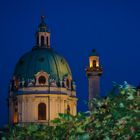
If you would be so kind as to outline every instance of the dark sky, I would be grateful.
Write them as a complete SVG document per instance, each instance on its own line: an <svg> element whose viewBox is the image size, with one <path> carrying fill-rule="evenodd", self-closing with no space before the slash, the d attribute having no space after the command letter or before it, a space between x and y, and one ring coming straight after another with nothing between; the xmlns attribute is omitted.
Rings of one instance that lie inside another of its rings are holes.
<svg viewBox="0 0 140 140"><path fill-rule="evenodd" d="M94 48L99 52L101 63L104 69L104 72L101 79L101 89L102 95L108 94L112 87L112 80L121 83L126 80L129 84L138 85L140 81L140 8L140 4L139 0L99 0L21 0L1 0L0 3L0 63L0 71L0 126L7 123L8 117L6 103L6 99L8 95L8 84L14 70L15 65L21 55L30 50L35 44L35 38L34 34L40 21L40 15L46 15L46 20L51 32L51 47L64 56L68 61L72 71L73 77L76 81L77 85L77 95L79 99L78 108L79 111L86 111L86 106L83 100L87 100L88 90L87 80L85 72L85 68L88 64L88 57L92 49Z"/></svg>

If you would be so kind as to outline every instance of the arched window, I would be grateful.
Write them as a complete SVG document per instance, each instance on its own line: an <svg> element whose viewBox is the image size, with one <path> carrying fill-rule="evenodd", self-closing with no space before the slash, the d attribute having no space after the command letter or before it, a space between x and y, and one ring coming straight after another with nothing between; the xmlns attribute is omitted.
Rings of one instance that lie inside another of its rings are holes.
<svg viewBox="0 0 140 140"><path fill-rule="evenodd" d="M66 82L67 87L69 88L69 79L67 79Z"/></svg>
<svg viewBox="0 0 140 140"><path fill-rule="evenodd" d="M96 60L93 60L93 68L96 68Z"/></svg>
<svg viewBox="0 0 140 140"><path fill-rule="evenodd" d="M40 76L38 80L39 84L45 84L46 82L46 78L44 76Z"/></svg>
<svg viewBox="0 0 140 140"><path fill-rule="evenodd" d="M14 112L13 116L14 114L13 119L13 123L17 123L18 121L18 104L16 100L14 103Z"/></svg>
<svg viewBox="0 0 140 140"><path fill-rule="evenodd" d="M44 36L41 36L41 46L44 46L44 42L45 44L44 40Z"/></svg>
<svg viewBox="0 0 140 140"><path fill-rule="evenodd" d="M16 123L18 122L18 111L16 107L14 110L14 115L13 122Z"/></svg>
<svg viewBox="0 0 140 140"><path fill-rule="evenodd" d="M46 43L48 47L48 37L46 37Z"/></svg>
<svg viewBox="0 0 140 140"><path fill-rule="evenodd" d="M67 114L70 114L70 107L71 106L67 105Z"/></svg>
<svg viewBox="0 0 140 140"><path fill-rule="evenodd" d="M40 103L38 106L38 120L46 120L46 104L44 103Z"/></svg>

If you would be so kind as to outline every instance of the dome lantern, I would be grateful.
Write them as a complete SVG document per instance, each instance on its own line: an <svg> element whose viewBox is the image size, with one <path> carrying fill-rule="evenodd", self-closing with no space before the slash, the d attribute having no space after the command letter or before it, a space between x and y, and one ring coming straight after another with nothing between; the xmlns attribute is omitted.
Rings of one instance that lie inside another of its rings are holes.
<svg viewBox="0 0 140 140"><path fill-rule="evenodd" d="M36 43L37 47L44 48L50 48L50 33L47 29L47 26L44 20L46 18L43 16L41 16L41 22L38 27L38 32L36 34Z"/></svg>

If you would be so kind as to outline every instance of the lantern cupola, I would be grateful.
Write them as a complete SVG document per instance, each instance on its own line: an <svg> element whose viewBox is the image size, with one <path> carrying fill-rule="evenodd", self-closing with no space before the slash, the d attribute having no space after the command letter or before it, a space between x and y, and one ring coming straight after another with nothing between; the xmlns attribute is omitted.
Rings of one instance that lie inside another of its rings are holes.
<svg viewBox="0 0 140 140"><path fill-rule="evenodd" d="M48 28L46 24L44 18L46 17L42 16L41 17L41 22L38 27L38 30L36 34L36 43L37 47L44 48L50 48L50 31L49 33Z"/></svg>

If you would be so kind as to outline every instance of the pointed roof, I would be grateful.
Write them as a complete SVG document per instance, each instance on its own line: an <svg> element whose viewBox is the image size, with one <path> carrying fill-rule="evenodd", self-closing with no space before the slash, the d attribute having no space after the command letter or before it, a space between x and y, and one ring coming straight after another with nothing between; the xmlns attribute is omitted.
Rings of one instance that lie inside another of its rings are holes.
<svg viewBox="0 0 140 140"><path fill-rule="evenodd" d="M38 27L39 28L39 32L48 32L48 30L47 23L46 25L44 18L45 20L45 16L41 16L41 21Z"/></svg>
<svg viewBox="0 0 140 140"><path fill-rule="evenodd" d="M93 49L90 55L91 56L99 56L95 49Z"/></svg>

